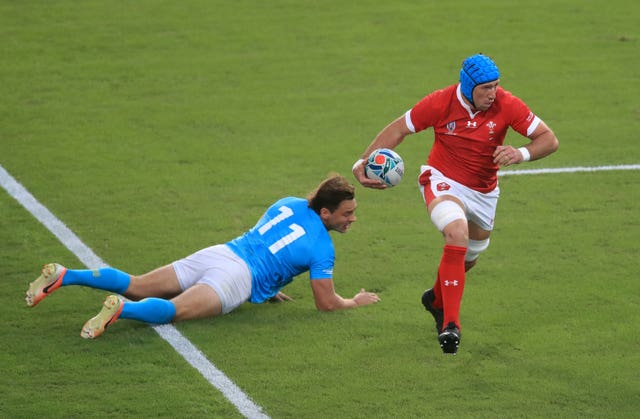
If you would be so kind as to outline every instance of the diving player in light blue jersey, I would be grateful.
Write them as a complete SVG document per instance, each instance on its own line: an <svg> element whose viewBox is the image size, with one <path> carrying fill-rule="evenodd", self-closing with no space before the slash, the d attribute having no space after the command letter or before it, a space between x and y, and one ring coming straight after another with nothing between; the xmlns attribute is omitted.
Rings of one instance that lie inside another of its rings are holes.
<svg viewBox="0 0 640 419"><path fill-rule="evenodd" d="M58 288L70 285L81 285L113 292L121 295L108 295L99 314L86 322L81 331L82 338L97 338L110 325L118 319L129 319L158 324L216 316L230 312L245 302L261 303L267 300L276 301L291 300L280 290L300 274L308 271L317 310L326 311L358 307L379 302L379 296L363 289L352 298L343 298L335 292L333 283L334 249L329 231L344 233L356 219L355 188L343 176L332 176L321 183L306 199L291 197L284 198L271 205L255 226L244 234L226 243L208 247L184 258L140 276L134 276L110 267L94 270L70 270L55 262L45 265L40 276L30 284L25 297L28 306L33 307Z"/></svg>
<svg viewBox="0 0 640 419"><path fill-rule="evenodd" d="M248 264L252 273L252 289L250 302L261 303L273 297L296 276L308 270L312 279L332 278L335 254L332 241L327 229L319 215L309 207L307 200L299 198L289 197L280 200L270 207L254 228L227 244L230 248Z"/></svg>

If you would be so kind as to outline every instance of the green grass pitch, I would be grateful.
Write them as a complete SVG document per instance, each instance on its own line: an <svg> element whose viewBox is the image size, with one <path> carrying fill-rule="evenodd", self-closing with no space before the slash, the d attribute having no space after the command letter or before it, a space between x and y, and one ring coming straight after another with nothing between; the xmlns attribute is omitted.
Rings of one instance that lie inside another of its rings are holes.
<svg viewBox="0 0 640 419"><path fill-rule="evenodd" d="M352 164L381 128L431 90L456 82L461 59L478 51L491 55L501 68L503 86L524 99L555 131L561 142L559 151L548 159L523 165L517 169L639 164L640 39L638 2L545 0L531 2L301 1L22 1L0 1L0 164L108 264L139 274L214 243L225 242L253 225L269 202L284 195L304 195L331 171L349 175ZM407 176L398 187L385 191L357 189L358 220L349 233L333 236L337 254L335 277L337 292L350 297L362 287L379 292L381 303L361 309L335 313L317 313L305 274L284 290L297 301L287 304L245 305L226 317L178 324L177 328L272 418L463 418L636 417L639 410L640 290L638 279L640 171L623 171L502 177L502 195L491 246L468 276L462 310L463 340L457 357L442 356L429 317L419 303L421 293L432 284L443 244L424 209L414 180L432 142L430 133L411 136L397 150L405 159ZM96 342L79 338L80 326L99 309L106 293L77 287L64 288L32 310L25 307L24 292L43 264L54 260L71 267L82 267L77 258L4 190L0 191L0 366L0 417L241 417L241 413L147 325L121 320ZM523 140L511 134L506 141L519 146Z"/></svg>

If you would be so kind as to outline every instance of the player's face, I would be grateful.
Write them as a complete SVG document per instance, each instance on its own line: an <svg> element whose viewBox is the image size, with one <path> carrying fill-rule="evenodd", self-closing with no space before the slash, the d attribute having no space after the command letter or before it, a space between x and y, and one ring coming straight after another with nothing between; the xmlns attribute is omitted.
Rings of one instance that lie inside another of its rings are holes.
<svg viewBox="0 0 640 419"><path fill-rule="evenodd" d="M322 210L324 215L323 219L327 230L334 230L343 233L347 231L352 223L356 221L355 211L357 207L356 199L351 200L344 200L334 212L330 212L326 209Z"/></svg>
<svg viewBox="0 0 640 419"><path fill-rule="evenodd" d="M500 80L499 79L488 83L480 84L475 87L473 91L473 100L475 105L475 109L480 111L484 111L488 110L494 101L496 97L497 88Z"/></svg>

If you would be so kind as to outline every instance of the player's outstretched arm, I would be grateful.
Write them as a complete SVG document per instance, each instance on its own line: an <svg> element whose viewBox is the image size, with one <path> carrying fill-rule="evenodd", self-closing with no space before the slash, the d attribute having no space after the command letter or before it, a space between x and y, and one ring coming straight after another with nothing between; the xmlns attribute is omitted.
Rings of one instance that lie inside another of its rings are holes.
<svg viewBox="0 0 640 419"><path fill-rule="evenodd" d="M363 186L376 189L385 189L386 185L378 180L367 178L365 174L365 159L375 150L381 148L395 149L404 139L408 135L412 133L408 128L406 124L404 115L399 117L384 128L371 143L364 152L361 158L353 166L352 171L355 177Z"/></svg>
<svg viewBox="0 0 640 419"><path fill-rule="evenodd" d="M321 311L331 311L343 309L354 308L359 306L372 304L377 302L381 299L374 293L368 292L363 289L352 298L348 299L343 298L335 292L333 280L329 278L327 279L315 279L310 281L317 309Z"/></svg>

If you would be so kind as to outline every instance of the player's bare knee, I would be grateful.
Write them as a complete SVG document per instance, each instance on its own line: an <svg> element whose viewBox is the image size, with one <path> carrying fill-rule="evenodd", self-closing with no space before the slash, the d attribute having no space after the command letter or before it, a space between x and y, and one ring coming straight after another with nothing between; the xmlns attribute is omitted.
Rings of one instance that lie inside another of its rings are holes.
<svg viewBox="0 0 640 419"><path fill-rule="evenodd" d="M456 221L447 226L442 232L445 239L445 244L467 247L468 240L468 231L466 227L466 221L462 220L456 220Z"/></svg>
<svg viewBox="0 0 640 419"><path fill-rule="evenodd" d="M438 230L442 232L446 243L451 245L466 246L468 238L468 231L466 215L462 207L455 202L448 200L443 200L433 207L430 213L431 220Z"/></svg>

